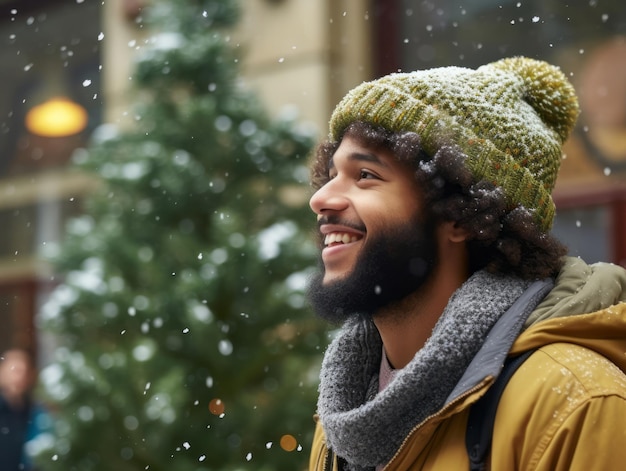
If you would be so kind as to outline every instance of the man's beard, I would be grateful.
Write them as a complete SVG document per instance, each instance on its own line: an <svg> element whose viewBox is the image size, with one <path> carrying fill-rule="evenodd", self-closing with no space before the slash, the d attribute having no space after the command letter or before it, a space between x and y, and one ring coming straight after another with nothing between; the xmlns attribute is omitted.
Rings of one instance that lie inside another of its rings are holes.
<svg viewBox="0 0 626 471"><path fill-rule="evenodd" d="M317 315L338 325L354 315L373 317L380 309L403 299L423 286L432 273L437 262L437 245L435 233L435 225L428 217L426 222L419 217L415 217L410 221L386 230L368 239L361 249L352 271L340 279L323 284L324 266L320 259L320 269L311 279L308 288L307 297Z"/></svg>

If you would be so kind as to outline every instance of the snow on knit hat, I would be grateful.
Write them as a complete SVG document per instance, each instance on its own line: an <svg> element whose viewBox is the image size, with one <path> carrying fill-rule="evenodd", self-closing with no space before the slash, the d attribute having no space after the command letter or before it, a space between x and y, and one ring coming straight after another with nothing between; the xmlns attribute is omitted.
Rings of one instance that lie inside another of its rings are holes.
<svg viewBox="0 0 626 471"><path fill-rule="evenodd" d="M539 226L546 231L551 228L555 210L551 195L556 179L562 156L562 145L573 128L579 113L578 102L574 89L560 69L545 62L522 57L514 57L487 64L475 70L458 67L447 67L404 73L395 73L373 81L364 83L351 90L336 107L330 119L330 140L337 141L348 125L355 121L364 121L397 132L410 131L418 133L425 151L433 156L441 145L456 145L466 156L466 164L477 181L487 180L502 188L509 204L514 207L521 205L532 212Z"/></svg>

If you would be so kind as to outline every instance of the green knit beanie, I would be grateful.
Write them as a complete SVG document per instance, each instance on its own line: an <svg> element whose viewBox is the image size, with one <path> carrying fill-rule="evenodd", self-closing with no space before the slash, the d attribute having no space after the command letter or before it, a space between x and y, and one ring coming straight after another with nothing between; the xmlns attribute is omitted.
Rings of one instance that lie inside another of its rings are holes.
<svg viewBox="0 0 626 471"><path fill-rule="evenodd" d="M562 145L573 128L579 113L578 103L574 88L558 68L545 62L521 57L500 60L475 69L448 67L405 73L396 73L358 86L346 95L333 112L330 122L330 140L337 141L348 125L355 121L364 121L397 132L410 131L418 133L425 151L431 156L443 145L456 145L466 156L466 164L477 181L487 180L502 188L511 207L521 206L532 211L539 226L546 231L551 228L555 210L551 195L562 156Z"/></svg>

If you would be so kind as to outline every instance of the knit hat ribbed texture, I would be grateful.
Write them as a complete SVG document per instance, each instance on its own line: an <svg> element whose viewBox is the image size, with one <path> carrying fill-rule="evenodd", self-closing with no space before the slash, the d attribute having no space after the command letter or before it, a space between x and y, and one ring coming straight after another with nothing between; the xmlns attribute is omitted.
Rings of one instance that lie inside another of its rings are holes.
<svg viewBox="0 0 626 471"><path fill-rule="evenodd" d="M559 68L542 61L521 57L514 57L487 64L475 70L461 67L447 67L404 73L395 73L373 81L364 83L351 90L336 107L330 119L330 140L338 140L348 125L355 121L364 121L397 132L411 131L419 134L425 151L432 156L442 145L455 145L466 155L466 164L477 181L486 180L502 188L511 207L521 206L533 212L535 219L541 228L547 231L551 228L555 210L551 195L556 179L562 156L562 145L573 128L579 113L578 101L573 87Z"/></svg>

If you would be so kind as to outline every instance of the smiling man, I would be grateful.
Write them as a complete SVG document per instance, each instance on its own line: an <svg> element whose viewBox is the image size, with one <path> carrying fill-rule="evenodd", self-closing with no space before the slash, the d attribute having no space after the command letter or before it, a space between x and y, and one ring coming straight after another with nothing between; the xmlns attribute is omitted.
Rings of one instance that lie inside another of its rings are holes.
<svg viewBox="0 0 626 471"><path fill-rule="evenodd" d="M357 312L370 315L407 296L425 281L433 267L436 246L432 223L422 220L418 195L418 187L409 166L398 162L388 149L377 148L374 153L354 138L347 136L329 161L329 177L331 181L311 199L313 209L319 207L318 221L325 248L321 251L324 269L310 289L311 298L322 316L341 321L346 314ZM350 194L362 194L355 199L353 208L347 208ZM322 205L327 209L333 207L336 211L322 211ZM392 214L387 208L395 208Z"/></svg>
<svg viewBox="0 0 626 471"><path fill-rule="evenodd" d="M309 204L317 216L321 246L320 271L312 278L307 295L317 314L342 327L326 352L322 366L317 425L310 462L310 470L470 470L466 439L477 424L471 409L491 389L507 359L530 353L507 384L497 404L491 451L485 462L492 470L555 470L620 469L626 458L626 302L626 270L610 264L586 265L582 260L565 257L566 248L549 233L555 211L551 196L561 157L561 147L575 123L579 110L573 87L555 66L525 58L510 58L472 70L453 67L391 75L357 86L339 103L330 120L330 139L319 146L312 167L313 195Z"/></svg>

